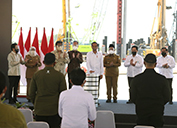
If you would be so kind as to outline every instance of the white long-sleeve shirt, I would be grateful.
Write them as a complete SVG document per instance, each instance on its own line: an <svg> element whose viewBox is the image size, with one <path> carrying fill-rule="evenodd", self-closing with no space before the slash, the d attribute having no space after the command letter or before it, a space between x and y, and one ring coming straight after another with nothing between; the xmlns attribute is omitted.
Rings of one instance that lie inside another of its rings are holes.
<svg viewBox="0 0 177 128"><path fill-rule="evenodd" d="M91 52L88 52L87 54L87 58L86 63L88 74L90 74L90 71L94 71L93 75L94 74L99 75L103 75L104 72L103 67L103 57L102 53L97 51L96 55L92 50Z"/></svg>
<svg viewBox="0 0 177 128"><path fill-rule="evenodd" d="M84 90L81 86L77 85L73 85L71 89L64 91L60 94L59 101L59 107L58 112L59 114L62 119L61 128L88 128L88 118L92 121L96 119L96 109L95 104L93 98L93 96L89 93L85 91Z"/></svg>
<svg viewBox="0 0 177 128"><path fill-rule="evenodd" d="M165 57L161 56L157 58L157 63L156 67L159 68L159 73L163 75L167 78L173 78L173 68L174 68L176 64L174 58L172 56L168 55ZM167 63L169 66L169 68L163 68L162 66Z"/></svg>
<svg viewBox="0 0 177 128"><path fill-rule="evenodd" d="M140 73L142 72L143 63L143 59L140 55L136 54L134 57L131 55L127 56L126 61L125 59L124 66L127 67L128 67L127 70L127 76L130 77L134 77ZM134 65L133 67L130 63L131 59L133 59L133 63L137 62L136 63L135 67Z"/></svg>
<svg viewBox="0 0 177 128"><path fill-rule="evenodd" d="M7 59L8 61L8 76L20 76L20 58L21 58L20 54L16 54L15 52L11 51L8 55ZM24 62L23 63L24 65Z"/></svg>

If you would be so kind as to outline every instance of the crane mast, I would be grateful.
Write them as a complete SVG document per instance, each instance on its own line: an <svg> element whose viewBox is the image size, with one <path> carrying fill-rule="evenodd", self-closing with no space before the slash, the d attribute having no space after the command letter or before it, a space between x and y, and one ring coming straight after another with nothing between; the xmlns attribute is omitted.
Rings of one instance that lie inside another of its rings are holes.
<svg viewBox="0 0 177 128"><path fill-rule="evenodd" d="M155 19L157 18L154 18L154 19L151 31L150 38L151 39L150 46L153 49L160 49L166 45L167 41L167 35L166 31L167 31L165 27L166 13L166 0L158 0L157 7L158 5L158 12L157 17L158 23L156 31L153 34L154 23L155 25Z"/></svg>

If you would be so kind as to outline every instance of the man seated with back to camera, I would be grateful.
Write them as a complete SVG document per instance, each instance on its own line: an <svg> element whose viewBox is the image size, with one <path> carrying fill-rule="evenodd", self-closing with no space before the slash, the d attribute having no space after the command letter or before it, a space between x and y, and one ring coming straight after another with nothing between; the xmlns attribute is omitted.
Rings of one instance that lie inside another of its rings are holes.
<svg viewBox="0 0 177 128"><path fill-rule="evenodd" d="M85 81L86 76L85 72L79 68L78 69L74 69L70 74L70 81L73 85L71 89L64 91L60 94L59 103L59 107L58 112L60 116L61 118L62 116L61 128L88 128L88 118L92 121L96 119L96 108L94 103L93 96L89 93L85 91L84 91L83 87L86 81L86 79Z"/></svg>

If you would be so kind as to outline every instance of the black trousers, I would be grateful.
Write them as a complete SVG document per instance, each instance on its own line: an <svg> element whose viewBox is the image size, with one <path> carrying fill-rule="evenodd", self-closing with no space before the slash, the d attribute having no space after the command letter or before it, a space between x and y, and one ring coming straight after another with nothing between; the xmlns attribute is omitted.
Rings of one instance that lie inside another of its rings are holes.
<svg viewBox="0 0 177 128"><path fill-rule="evenodd" d="M129 89L129 101L131 101L131 94L130 87L131 89L131 84L130 84L134 77L128 77L128 81Z"/></svg>
<svg viewBox="0 0 177 128"><path fill-rule="evenodd" d="M173 79L171 78L167 78L168 84L169 82L170 92L170 102L172 102L173 96L172 97L173 93L172 84Z"/></svg>
<svg viewBox="0 0 177 128"><path fill-rule="evenodd" d="M68 73L68 77L69 89L72 87L72 83L70 83L70 73Z"/></svg>
<svg viewBox="0 0 177 128"><path fill-rule="evenodd" d="M20 79L20 76L8 76L9 80L9 101L12 101L13 99L16 100L17 92L18 87ZM12 89L14 93L13 98L12 100Z"/></svg>
<svg viewBox="0 0 177 128"><path fill-rule="evenodd" d="M43 121L48 123L50 127L51 128L60 128L61 120L61 119L58 114L57 115L49 116L40 116L36 115L35 120L38 121Z"/></svg>
<svg viewBox="0 0 177 128"><path fill-rule="evenodd" d="M137 120L137 125L140 125L153 126L156 128L162 128L164 123L163 118L163 116L162 115L154 114L155 115L147 116L136 116L138 117Z"/></svg>

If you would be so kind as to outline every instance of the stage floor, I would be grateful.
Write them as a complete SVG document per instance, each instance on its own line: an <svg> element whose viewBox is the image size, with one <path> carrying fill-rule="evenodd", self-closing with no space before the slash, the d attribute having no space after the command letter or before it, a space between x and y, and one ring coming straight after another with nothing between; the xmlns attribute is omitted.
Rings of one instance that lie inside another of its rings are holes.
<svg viewBox="0 0 177 128"><path fill-rule="evenodd" d="M135 114L135 105L133 104L126 104L127 101L125 100L118 100L118 103L106 103L106 100L104 100L100 99L99 102L100 102L100 106L97 107L97 110L110 110L114 112L116 114ZM169 105L168 102L165 106L165 108L164 115L167 116L177 116L177 102L173 102L175 103L173 105Z"/></svg>
<svg viewBox="0 0 177 128"><path fill-rule="evenodd" d="M126 114L135 115L135 105L133 104L126 104L127 101L125 100L118 100L118 103L106 103L106 100L102 99L99 99L100 106L99 106L95 109L100 110L110 110L114 112L112 113L119 114ZM164 115L167 116L176 116L177 118L177 102L173 102L175 103L172 105L166 104L165 107ZM26 98L17 98L19 102L20 101L22 103L24 103L29 106L33 106L34 105L30 102L28 102ZM8 100L5 100L4 103L8 103Z"/></svg>

